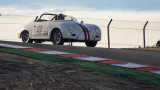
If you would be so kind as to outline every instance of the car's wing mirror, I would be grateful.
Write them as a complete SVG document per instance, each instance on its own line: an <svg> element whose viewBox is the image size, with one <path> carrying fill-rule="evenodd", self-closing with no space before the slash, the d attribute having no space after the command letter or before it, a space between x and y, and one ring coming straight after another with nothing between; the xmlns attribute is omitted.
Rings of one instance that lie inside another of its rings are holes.
<svg viewBox="0 0 160 90"><path fill-rule="evenodd" d="M34 21L35 22L37 22L38 17L37 15Z"/></svg>
<svg viewBox="0 0 160 90"><path fill-rule="evenodd" d="M85 22L81 21L80 23L83 24Z"/></svg>

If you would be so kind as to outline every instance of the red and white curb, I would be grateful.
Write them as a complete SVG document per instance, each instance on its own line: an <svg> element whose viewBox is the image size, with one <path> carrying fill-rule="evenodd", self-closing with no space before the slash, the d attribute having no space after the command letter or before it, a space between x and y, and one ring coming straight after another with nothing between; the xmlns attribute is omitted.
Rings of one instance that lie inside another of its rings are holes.
<svg viewBox="0 0 160 90"><path fill-rule="evenodd" d="M14 45L6 44L0 43L0 46L11 48L19 49L26 48L30 48L32 47L27 47Z"/></svg>
<svg viewBox="0 0 160 90"><path fill-rule="evenodd" d="M10 48L18 49L27 51L31 51L39 53L48 54L60 56L66 57L70 57L74 59L83 60L91 61L94 62L108 64L116 66L128 68L137 70L151 72L151 73L160 74L160 67L156 67L148 65L138 64L130 62L122 61L115 60L106 58L103 58L90 56L77 54L65 52L57 51L52 50L51 52L51 50L41 49L29 47L27 47L15 45L6 44L0 43L0 46Z"/></svg>
<svg viewBox="0 0 160 90"><path fill-rule="evenodd" d="M110 59L102 58L96 57L88 56L86 57L74 57L74 59L84 60L91 61L97 61L108 60L112 60Z"/></svg>
<svg viewBox="0 0 160 90"><path fill-rule="evenodd" d="M137 68L148 67L148 65L136 64L137 63L126 62L128 63L115 64L111 64L113 65L122 67L131 68Z"/></svg>
<svg viewBox="0 0 160 90"><path fill-rule="evenodd" d="M49 54L58 55L71 54L71 53L64 52L58 51L35 51L39 53Z"/></svg>

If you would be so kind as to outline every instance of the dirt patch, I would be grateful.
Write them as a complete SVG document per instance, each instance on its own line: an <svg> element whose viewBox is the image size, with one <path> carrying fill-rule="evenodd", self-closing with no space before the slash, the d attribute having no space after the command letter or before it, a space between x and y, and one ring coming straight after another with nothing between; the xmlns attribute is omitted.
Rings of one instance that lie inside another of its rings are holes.
<svg viewBox="0 0 160 90"><path fill-rule="evenodd" d="M114 75L93 70L80 68L63 64L53 63L42 61L37 60L29 58L11 54L0 52L0 90L4 90L8 89L15 90L20 89L20 90L24 89L28 89L30 90L34 89L39 90L47 90L45 89L52 90L56 89L60 90L62 89L73 90L94 90L119 89L125 89L129 90L132 89L141 90L146 89L144 90L149 90L154 89L152 90L158 89L156 90L160 89L160 86L145 83L138 81L133 80Z"/></svg>

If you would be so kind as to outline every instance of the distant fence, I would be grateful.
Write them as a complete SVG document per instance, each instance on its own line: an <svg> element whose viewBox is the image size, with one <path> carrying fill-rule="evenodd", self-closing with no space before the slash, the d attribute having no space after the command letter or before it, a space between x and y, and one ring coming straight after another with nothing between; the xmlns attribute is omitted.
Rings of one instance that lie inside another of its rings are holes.
<svg viewBox="0 0 160 90"><path fill-rule="evenodd" d="M156 43L160 38L160 22L141 21L135 21L123 20L105 19L87 18L77 18L79 22L82 21L84 21L84 23L94 24L100 27L102 33L102 37L101 41L97 44L97 47L114 48L124 48L137 47L141 47L154 46ZM29 16L0 16L0 27L7 25L4 28L5 31L6 29L6 33L13 34L13 35L17 35L17 33L21 27L30 21L34 20L35 17ZM10 33L9 32L11 28L14 29L16 31L13 31ZM76 43L72 45L81 45ZM4 37L6 35L0 35ZM11 19L9 21L9 18L13 18ZM17 26L18 28L18 29L16 28ZM8 18L8 22L7 20ZM9 26L10 28L8 28Z"/></svg>
<svg viewBox="0 0 160 90"><path fill-rule="evenodd" d="M138 47L142 47L155 46L156 42L160 39L160 22L141 21L135 21L123 20L105 19L94 19L88 18L90 19L84 18L80 18L80 20L82 20L87 23L90 23L98 25L101 28L102 32L102 41L98 44L104 44L100 46L111 48L123 48Z"/></svg>

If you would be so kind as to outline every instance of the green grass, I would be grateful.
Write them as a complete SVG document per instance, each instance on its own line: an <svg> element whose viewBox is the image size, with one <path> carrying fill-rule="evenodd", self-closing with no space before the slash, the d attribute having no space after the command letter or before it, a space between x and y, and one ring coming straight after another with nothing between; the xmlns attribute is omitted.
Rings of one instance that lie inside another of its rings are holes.
<svg viewBox="0 0 160 90"><path fill-rule="evenodd" d="M25 51L16 49L6 48L0 48L0 51L3 52L19 55L32 58L34 59L46 61L57 63L60 63L72 65L79 67L90 69L96 70L109 73L112 74L118 75L121 76L132 79L139 80L145 82L154 84L159 85L160 85L160 75L158 74L156 74L148 72L142 71L126 68L114 66L107 64L93 62L80 60L75 59L66 57L56 56L47 54L43 54L29 51Z"/></svg>

